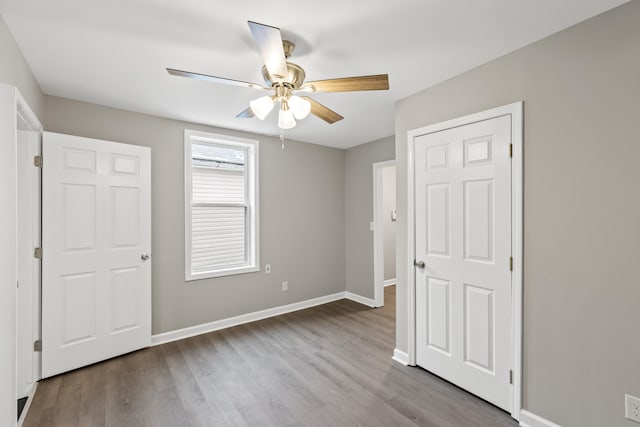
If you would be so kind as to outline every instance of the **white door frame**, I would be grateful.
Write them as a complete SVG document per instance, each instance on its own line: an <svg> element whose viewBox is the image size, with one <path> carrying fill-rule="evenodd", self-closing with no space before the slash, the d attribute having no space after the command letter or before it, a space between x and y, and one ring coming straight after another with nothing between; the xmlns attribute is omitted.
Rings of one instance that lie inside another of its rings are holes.
<svg viewBox="0 0 640 427"><path fill-rule="evenodd" d="M408 291L407 306L408 355L410 365L416 365L416 309L415 268L413 264L415 257L415 200L414 177L415 172L414 159L414 139L419 136L511 114L512 120L512 159L511 182L512 234L512 252L513 262L512 285L512 346L513 386L511 416L519 420L522 404L522 323L523 301L523 158L523 101L408 131L407 138L408 165L407 174L407 250L408 258L405 264Z"/></svg>
<svg viewBox="0 0 640 427"><path fill-rule="evenodd" d="M25 126L35 131L42 131L42 125L15 86L0 83L0 226L4 235L0 242L0 283L4 284L0 288L0 340L3 344L0 348L0 425L13 426L17 425L17 368L16 363L17 357L16 304L17 286L9 286L17 282L17 128L18 117Z"/></svg>
<svg viewBox="0 0 640 427"><path fill-rule="evenodd" d="M380 307L384 306L384 234L383 199L383 181L382 172L385 167L396 166L396 160L390 160L373 163L373 225L374 271L374 307Z"/></svg>
<svg viewBox="0 0 640 427"><path fill-rule="evenodd" d="M17 142L18 178L18 191L17 195L18 207L18 267L17 280L19 281L17 323L18 321L17 340L18 348L17 352L18 376L18 397L30 396L37 381L40 380L41 352L35 352L33 342L40 339L41 318L40 301L41 279L41 268L40 261L33 256L34 248L41 246L41 171L34 163L34 157L41 155L42 131L20 129ZM23 124L19 127L28 127Z"/></svg>

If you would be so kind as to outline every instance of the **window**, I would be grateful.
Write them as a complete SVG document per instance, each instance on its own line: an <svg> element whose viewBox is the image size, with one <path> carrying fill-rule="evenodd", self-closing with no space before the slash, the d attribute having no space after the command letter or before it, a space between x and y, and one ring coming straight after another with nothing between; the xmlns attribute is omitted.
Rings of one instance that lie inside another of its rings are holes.
<svg viewBox="0 0 640 427"><path fill-rule="evenodd" d="M192 280L259 271L258 253L258 141L187 130L185 130L185 280Z"/></svg>

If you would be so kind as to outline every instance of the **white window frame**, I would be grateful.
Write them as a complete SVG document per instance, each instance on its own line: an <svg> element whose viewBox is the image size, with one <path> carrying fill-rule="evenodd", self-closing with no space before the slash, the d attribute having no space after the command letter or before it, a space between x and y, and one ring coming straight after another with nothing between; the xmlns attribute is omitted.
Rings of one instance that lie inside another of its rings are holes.
<svg viewBox="0 0 640 427"><path fill-rule="evenodd" d="M256 140L185 129L184 136L185 198L185 280L189 281L255 272L260 271L259 254L259 184L258 180L259 174L258 164L259 154L258 141ZM247 243L248 262L244 265L231 267L204 272L192 273L192 143L239 148L246 150L245 180L247 199L246 235Z"/></svg>

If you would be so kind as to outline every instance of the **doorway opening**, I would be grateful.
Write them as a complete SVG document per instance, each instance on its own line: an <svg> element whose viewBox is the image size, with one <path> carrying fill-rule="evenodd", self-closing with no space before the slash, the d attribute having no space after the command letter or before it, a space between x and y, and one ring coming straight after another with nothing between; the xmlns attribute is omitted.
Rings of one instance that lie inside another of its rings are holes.
<svg viewBox="0 0 640 427"><path fill-rule="evenodd" d="M374 264L374 300L376 308L384 306L385 294L384 287L396 285L396 220L397 216L396 207L396 171L395 160L373 163L373 200Z"/></svg>

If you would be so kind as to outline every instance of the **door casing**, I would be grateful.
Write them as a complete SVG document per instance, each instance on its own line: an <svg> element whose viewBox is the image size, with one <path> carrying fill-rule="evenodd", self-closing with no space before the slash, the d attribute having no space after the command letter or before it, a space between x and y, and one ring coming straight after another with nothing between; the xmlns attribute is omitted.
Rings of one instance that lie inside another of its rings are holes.
<svg viewBox="0 0 640 427"><path fill-rule="evenodd" d="M522 101L412 130L407 133L408 155L406 182L407 188L407 258L404 266L408 285L407 306L408 365L416 365L416 282L414 262L415 256L415 195L414 180L415 176L414 141L416 137L506 115L511 115L512 152L511 199L512 225L511 238L513 263L512 282L512 346L513 386L511 416L518 420L522 406L522 325L523 303L523 111L524 103Z"/></svg>
<svg viewBox="0 0 640 427"><path fill-rule="evenodd" d="M42 127L38 119L16 87L8 84L0 84L0 222L3 232L3 237L0 241L0 279L4 285L0 287L0 334L3 344L0 348L0 425L13 426L17 424L17 352L16 309L17 283L17 199L18 195L17 180L17 137L18 123L24 124L24 129L40 132Z"/></svg>

